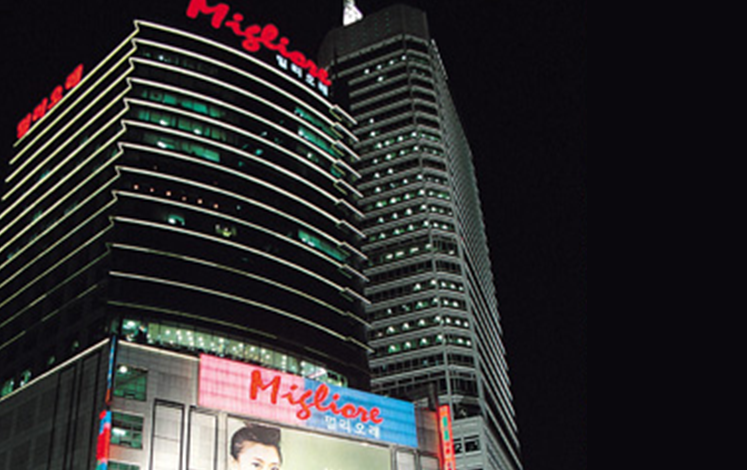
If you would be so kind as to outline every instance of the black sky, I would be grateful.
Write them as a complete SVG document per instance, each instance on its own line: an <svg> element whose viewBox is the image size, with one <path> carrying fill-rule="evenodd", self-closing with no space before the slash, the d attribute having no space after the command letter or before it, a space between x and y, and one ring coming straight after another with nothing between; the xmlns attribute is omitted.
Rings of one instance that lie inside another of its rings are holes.
<svg viewBox="0 0 747 470"><path fill-rule="evenodd" d="M401 0L426 11L449 76L451 90L473 150L490 244L524 461L525 470L582 470L587 468L586 243L586 9L585 0ZM141 18L187 27L208 37L213 31L184 17L188 0L78 0L71 2L44 0L18 0L1 5L2 93L0 120L0 160L11 157L16 123L71 72L81 61L90 70L132 30L132 19ZM258 24L275 23L295 48L313 56L326 32L341 23L342 0L225 0ZM357 0L364 14L398 2L390 0Z"/></svg>

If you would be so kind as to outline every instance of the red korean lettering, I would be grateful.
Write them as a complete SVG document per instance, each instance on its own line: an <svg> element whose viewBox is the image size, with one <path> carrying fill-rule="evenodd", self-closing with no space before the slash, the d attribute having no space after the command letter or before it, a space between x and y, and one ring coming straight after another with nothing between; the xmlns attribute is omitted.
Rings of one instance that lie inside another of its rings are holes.
<svg viewBox="0 0 747 470"><path fill-rule="evenodd" d="M47 107L48 110L52 109L62 98L63 94L63 87L61 86L57 86L53 91L50 96L49 103Z"/></svg>
<svg viewBox="0 0 747 470"><path fill-rule="evenodd" d="M67 78L65 82L65 90L69 90L73 88L81 81L83 73L83 64L79 64L74 70Z"/></svg>
<svg viewBox="0 0 747 470"><path fill-rule="evenodd" d="M44 98L34 109L32 116L32 121L36 121L44 117L47 110L48 98Z"/></svg>
<svg viewBox="0 0 747 470"><path fill-rule="evenodd" d="M32 120L32 115L29 113L18 123L17 128L17 139L23 137L29 130L31 126Z"/></svg>

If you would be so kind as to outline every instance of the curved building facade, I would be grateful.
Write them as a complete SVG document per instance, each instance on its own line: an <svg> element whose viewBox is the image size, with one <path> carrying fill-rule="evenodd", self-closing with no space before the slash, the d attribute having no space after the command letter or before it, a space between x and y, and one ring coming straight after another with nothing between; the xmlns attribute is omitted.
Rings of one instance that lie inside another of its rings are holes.
<svg viewBox="0 0 747 470"><path fill-rule="evenodd" d="M192 33L138 20L134 33L49 109L20 137L7 174L0 215L0 360L3 364L3 396L82 350L116 332L123 340L196 354L208 353L342 386L368 389L367 347L361 309L364 255L356 248L363 233L353 223L361 214L356 205L354 135L346 128L353 120L309 83L284 70L281 55L266 60Z"/></svg>

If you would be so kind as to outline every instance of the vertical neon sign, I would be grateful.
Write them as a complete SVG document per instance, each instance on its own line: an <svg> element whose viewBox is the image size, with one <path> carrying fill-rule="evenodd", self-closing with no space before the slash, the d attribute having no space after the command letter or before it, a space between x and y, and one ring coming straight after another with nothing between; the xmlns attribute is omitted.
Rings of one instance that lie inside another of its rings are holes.
<svg viewBox="0 0 747 470"><path fill-rule="evenodd" d="M449 405L443 405L438 408L440 439L441 440L443 463L443 470L456 470L456 463L452 430L452 419Z"/></svg>
<svg viewBox="0 0 747 470"><path fill-rule="evenodd" d="M109 461L111 433L112 424L111 417L111 411L105 410L99 416L100 420L99 433L98 432L96 457L97 461L96 470L107 470Z"/></svg>
<svg viewBox="0 0 747 470"><path fill-rule="evenodd" d="M108 362L107 385L105 399L106 409L99 414L100 425L97 440L97 448L96 457L97 461L96 470L108 470L112 422L112 415L109 409L111 402L114 383L114 371L117 340L117 336L111 336Z"/></svg>

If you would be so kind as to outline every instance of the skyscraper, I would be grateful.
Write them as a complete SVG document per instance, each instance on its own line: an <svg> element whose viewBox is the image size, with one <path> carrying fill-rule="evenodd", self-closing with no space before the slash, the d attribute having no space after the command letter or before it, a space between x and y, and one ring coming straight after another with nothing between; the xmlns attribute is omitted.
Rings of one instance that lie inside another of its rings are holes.
<svg viewBox="0 0 747 470"><path fill-rule="evenodd" d="M220 470L255 467L260 454L263 468L393 470L439 470L437 415L407 402L370 394L362 291L364 255L356 248L363 234L355 223L362 215L356 205L354 135L347 129L353 118L327 99L330 83L325 70L291 47L273 24L253 25L229 4L188 0L186 14L195 30L136 20L135 31L89 72L79 65L18 122L18 142L7 173L0 222L0 469L37 470Z"/></svg>
<svg viewBox="0 0 747 470"><path fill-rule="evenodd" d="M139 20L135 32L90 71L79 66L19 122L15 156L10 159L0 215L0 351L2 396L115 332L130 341L197 353L202 351L255 362L280 370L363 389L368 387L367 349L361 310L362 254L356 248L361 231L351 222L356 216L352 143L355 139L346 127L347 116L324 96L329 90L320 69L303 68L288 60L289 50L246 52L236 36L234 48L189 32ZM209 12L192 9L196 29L212 30Z"/></svg>
<svg viewBox="0 0 747 470"><path fill-rule="evenodd" d="M369 335L373 390L377 393L413 400L436 396L440 404L447 404L455 419L453 428L458 469L521 469L518 439L496 298L471 151L449 91L446 73L423 12L400 4L366 16L356 22L329 32L321 48L320 63L329 69L335 82L334 99L349 111L358 122L355 129L361 161L355 165L361 177L355 185L362 194L358 207L364 214L363 230L366 238L362 251L369 257L364 272L369 279L364 295L372 302L366 309L372 328Z"/></svg>

